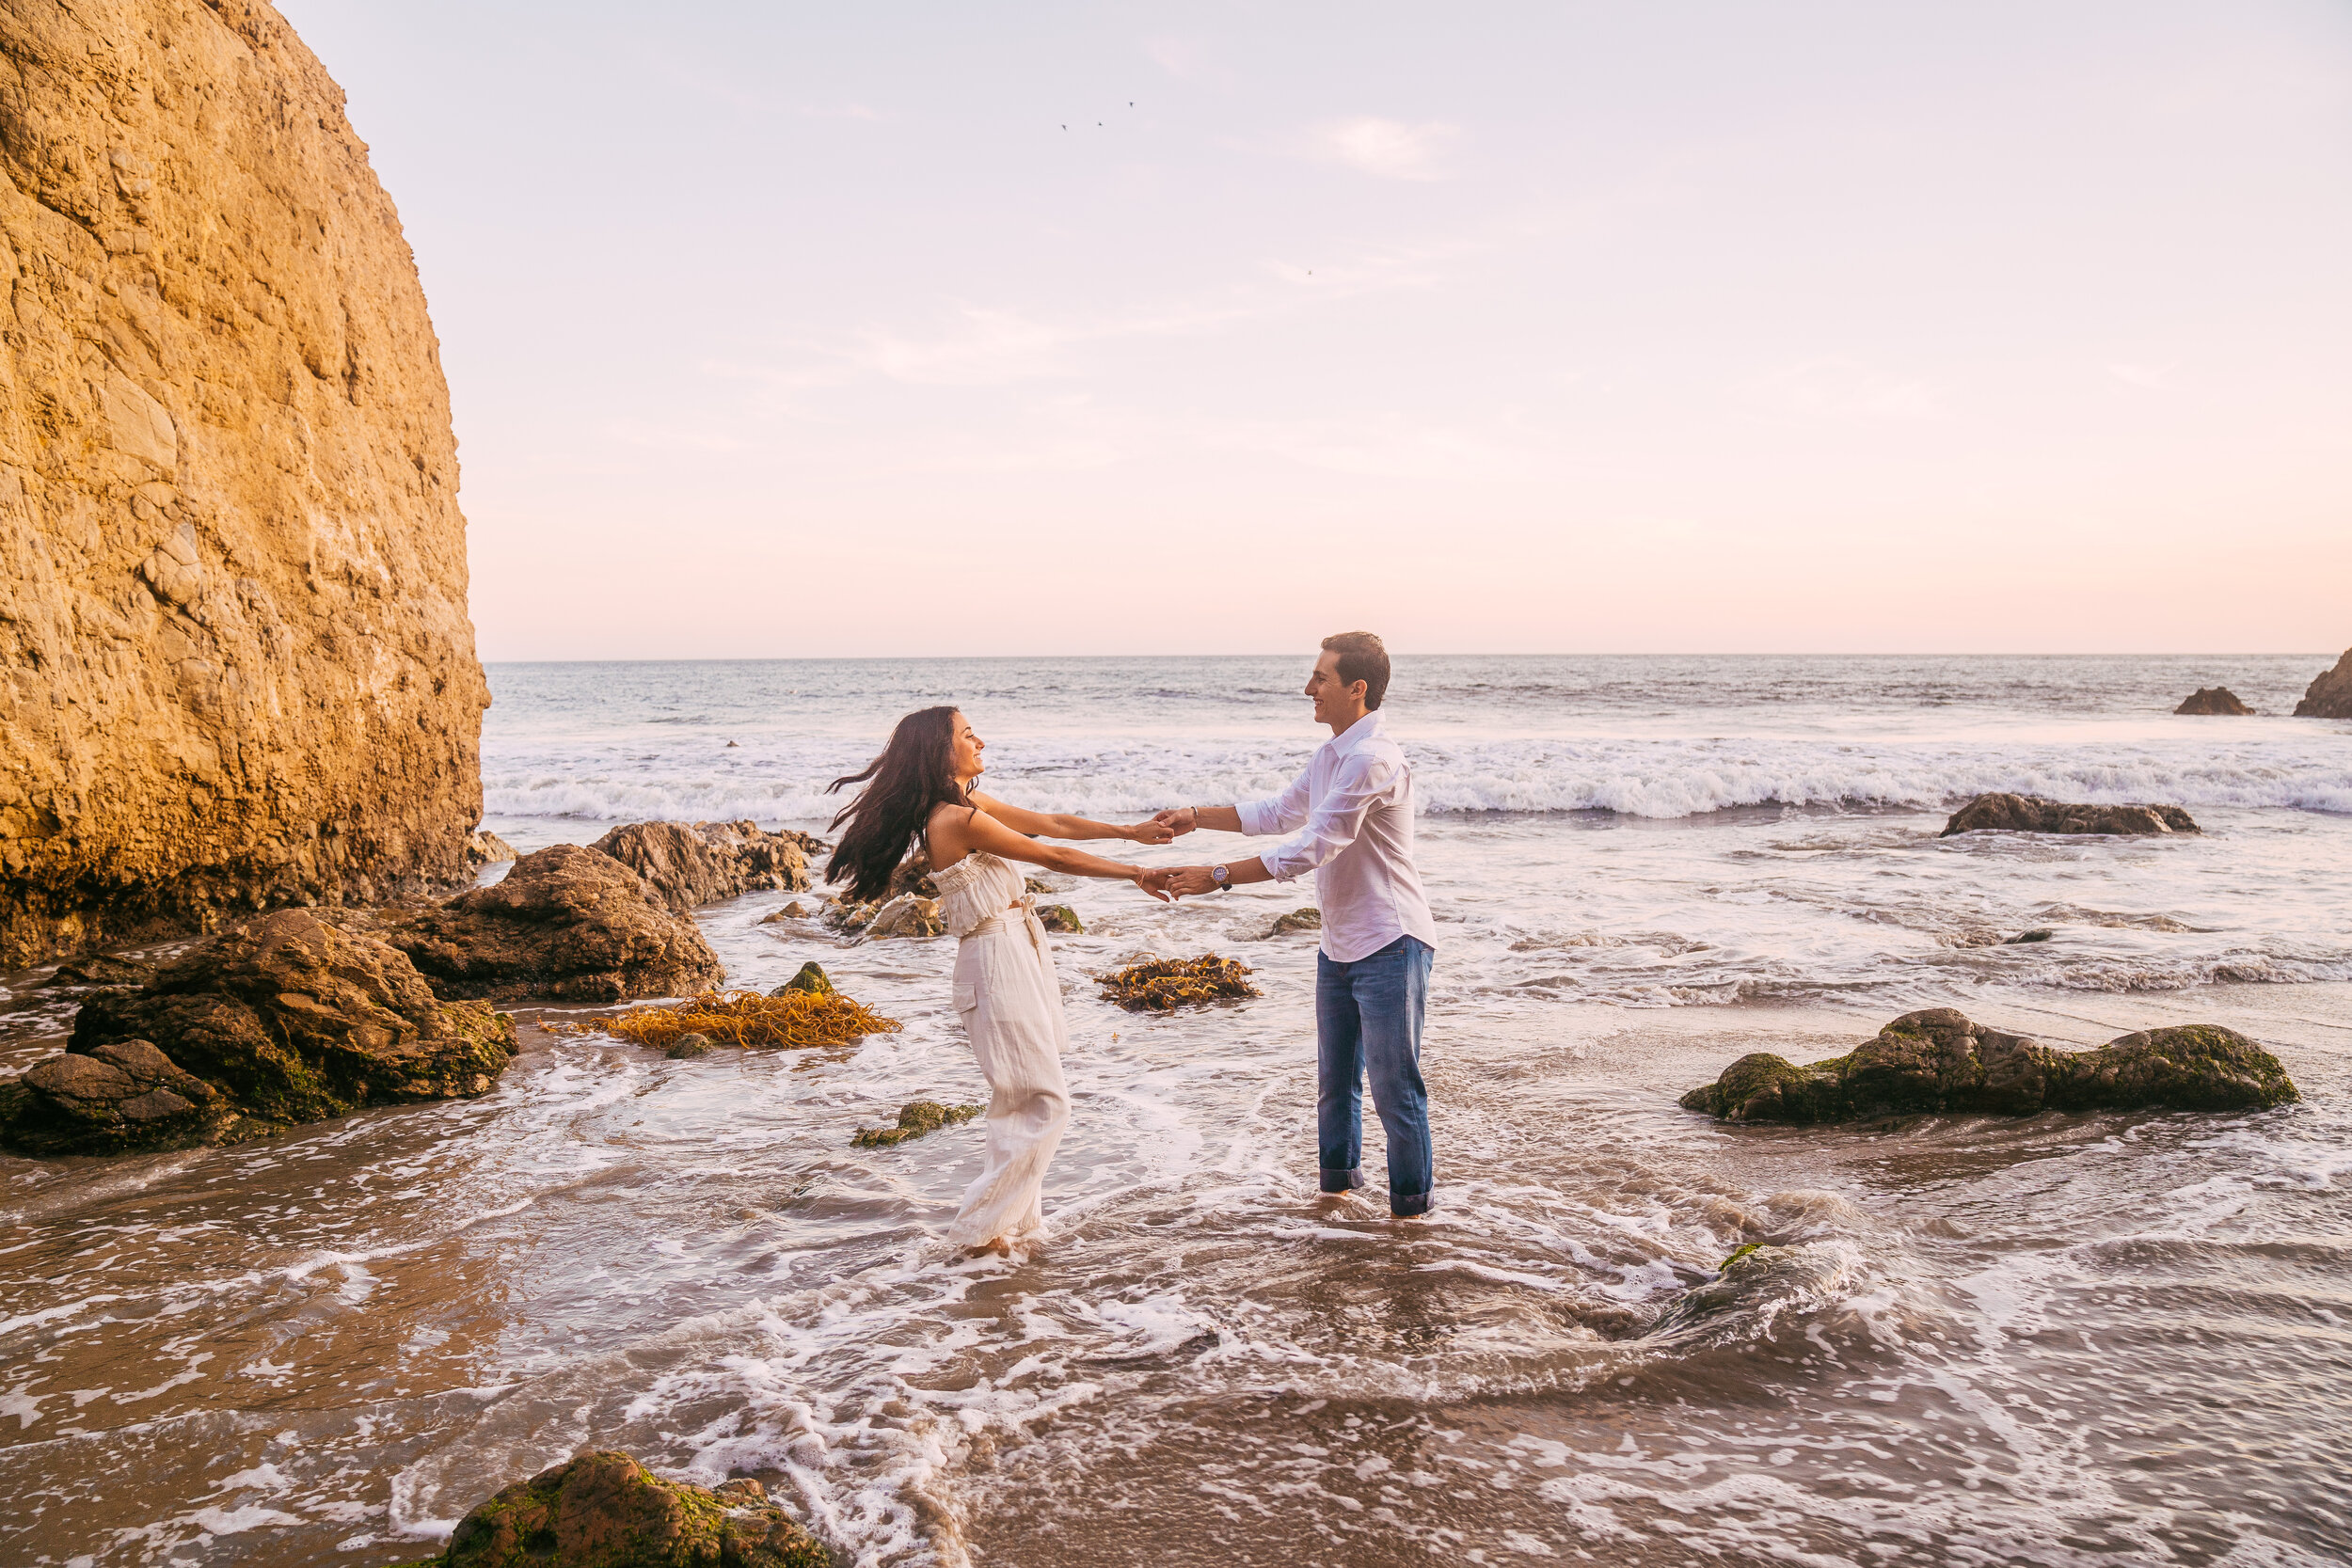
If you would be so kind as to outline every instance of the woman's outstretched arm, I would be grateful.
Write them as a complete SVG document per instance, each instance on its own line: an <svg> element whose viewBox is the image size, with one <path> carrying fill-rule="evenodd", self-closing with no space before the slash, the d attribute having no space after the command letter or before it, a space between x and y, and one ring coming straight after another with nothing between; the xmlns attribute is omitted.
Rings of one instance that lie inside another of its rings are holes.
<svg viewBox="0 0 2352 1568"><path fill-rule="evenodd" d="M1131 881L1144 891L1163 899L1168 872L1107 860L1083 850L1038 841L1014 831L984 809L968 813L942 812L930 833L941 863L952 863L968 851L987 851L1006 860L1024 862L1073 875Z"/></svg>
<svg viewBox="0 0 2352 1568"><path fill-rule="evenodd" d="M1164 844L1171 841L1175 832L1155 818L1130 825L1115 825L1075 816L1032 812L975 792L970 798L985 812L1017 833L1070 840L1122 839L1144 844Z"/></svg>

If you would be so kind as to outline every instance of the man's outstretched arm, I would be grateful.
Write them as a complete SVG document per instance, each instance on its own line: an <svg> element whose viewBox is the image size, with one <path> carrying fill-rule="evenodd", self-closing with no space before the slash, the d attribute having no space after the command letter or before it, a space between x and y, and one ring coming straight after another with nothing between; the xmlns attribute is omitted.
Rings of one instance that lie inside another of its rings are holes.
<svg viewBox="0 0 2352 1568"><path fill-rule="evenodd" d="M1188 806L1162 811L1152 819L1180 836L1198 829L1240 832L1244 832L1238 808L1234 806Z"/></svg>

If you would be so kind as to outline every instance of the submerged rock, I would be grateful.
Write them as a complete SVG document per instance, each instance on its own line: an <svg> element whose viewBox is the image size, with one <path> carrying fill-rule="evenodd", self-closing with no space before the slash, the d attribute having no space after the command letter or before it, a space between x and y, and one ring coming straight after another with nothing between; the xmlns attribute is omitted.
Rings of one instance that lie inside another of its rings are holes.
<svg viewBox="0 0 2352 1568"><path fill-rule="evenodd" d="M752 891L805 891L812 885L801 835L765 832L750 820L728 822L647 822L612 829L591 846L641 874L674 912L684 914L701 906Z"/></svg>
<svg viewBox="0 0 2352 1568"><path fill-rule="evenodd" d="M515 1042L510 1020L483 1004L440 1002L402 952L373 938L338 930L306 911L287 911L258 919L161 970L144 989L102 991L79 1009L67 1053L25 1072L6 1117L6 1141L31 1153L105 1152L241 1140L377 1104L478 1095L487 1091L508 1062Z"/></svg>
<svg viewBox="0 0 2352 1568"><path fill-rule="evenodd" d="M2176 715L2203 716L2249 716L2253 711L2225 687L2216 687L2208 689L2200 689L2183 702L2173 710Z"/></svg>
<svg viewBox="0 0 2352 1568"><path fill-rule="evenodd" d="M857 1129L853 1134L852 1145L859 1148L891 1147L946 1126L964 1123L978 1116L984 1108L977 1104L948 1105L928 1100L906 1103L899 1110L896 1126L884 1129Z"/></svg>
<svg viewBox="0 0 2352 1568"><path fill-rule="evenodd" d="M1799 1067L1773 1053L1752 1053L1732 1063L1715 1083L1691 1090L1679 1103L1724 1120L1818 1123L1904 1114L1987 1114L2023 1116L2043 1111L2160 1109L2215 1111L2264 1109L2300 1099L2276 1057L2238 1032L2214 1025L2181 1026L2125 1035L2094 1051L2069 1053L1977 1024L1956 1010L1945 1008L1906 1013L1848 1055Z"/></svg>
<svg viewBox="0 0 2352 1568"><path fill-rule="evenodd" d="M1082 934L1085 929L1082 920L1072 907L1065 904L1040 906L1035 912L1046 930L1063 934Z"/></svg>
<svg viewBox="0 0 2352 1568"><path fill-rule="evenodd" d="M44 989L87 988L143 984L153 977L155 965L100 953L63 963L41 984Z"/></svg>
<svg viewBox="0 0 2352 1568"><path fill-rule="evenodd" d="M625 1453L592 1449L522 1482L508 1486L464 1516L444 1551L412 1568L832 1568L826 1550L754 1483L730 1482L717 1490L658 1479Z"/></svg>
<svg viewBox="0 0 2352 1568"><path fill-rule="evenodd" d="M501 882L467 892L438 908L389 925L385 937L410 958L442 997L514 1000L532 998L600 1002L699 992L722 984L725 972L692 921L671 911L644 878L608 854L577 846L560 844L522 857Z"/></svg>
<svg viewBox="0 0 2352 1568"><path fill-rule="evenodd" d="M793 977L771 991L769 995L779 997L798 992L823 995L836 994L835 989L822 967L814 960L804 963Z"/></svg>
<svg viewBox="0 0 2352 1568"><path fill-rule="evenodd" d="M1982 831L2004 831L2044 833L2131 835L2201 832L2198 824L2180 807L2169 805L2132 805L2111 806L2071 803L2007 793L1989 793L1976 797L1951 816L1939 837Z"/></svg>
<svg viewBox="0 0 2352 1568"><path fill-rule="evenodd" d="M2024 931L2012 938L2008 939L2004 944L2031 944L2043 942L2053 940L2056 934L2054 930L2047 928L2036 928Z"/></svg>
<svg viewBox="0 0 2352 1568"><path fill-rule="evenodd" d="M908 892L889 900L876 909L864 927L866 937L874 939L899 937L934 938L944 932L944 919L938 899Z"/></svg>
<svg viewBox="0 0 2352 1568"><path fill-rule="evenodd" d="M763 925L777 924L807 918L809 911L803 904L796 900L790 902L762 917L756 924Z"/></svg>
<svg viewBox="0 0 2352 1568"><path fill-rule="evenodd" d="M2336 665L2314 679L2295 709L2293 716L2352 720L2352 649L2347 649Z"/></svg>
<svg viewBox="0 0 2352 1568"><path fill-rule="evenodd" d="M1269 938L1303 931L1320 931L1323 922L1319 908L1305 907L1280 916L1274 921L1268 932Z"/></svg>

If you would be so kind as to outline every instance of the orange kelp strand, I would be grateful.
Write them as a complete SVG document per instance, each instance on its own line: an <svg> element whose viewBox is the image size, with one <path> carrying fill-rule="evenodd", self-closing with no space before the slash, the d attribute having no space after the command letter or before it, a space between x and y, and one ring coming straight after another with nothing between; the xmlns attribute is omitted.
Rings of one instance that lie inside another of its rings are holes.
<svg viewBox="0 0 2352 1568"><path fill-rule="evenodd" d="M796 990L773 997L752 990L700 994L675 1006L640 1009L594 1023L577 1022L551 1026L564 1033L606 1033L649 1047L666 1049L687 1034L701 1034L716 1044L750 1049L808 1049L842 1044L873 1033L900 1031L902 1024L873 1012L846 996Z"/></svg>
<svg viewBox="0 0 2352 1568"><path fill-rule="evenodd" d="M1170 1011L1178 1006L1225 999L1256 997L1262 993L1245 979L1252 971L1238 961L1207 955L1189 960L1159 960L1134 965L1098 978L1104 997L1129 1010Z"/></svg>

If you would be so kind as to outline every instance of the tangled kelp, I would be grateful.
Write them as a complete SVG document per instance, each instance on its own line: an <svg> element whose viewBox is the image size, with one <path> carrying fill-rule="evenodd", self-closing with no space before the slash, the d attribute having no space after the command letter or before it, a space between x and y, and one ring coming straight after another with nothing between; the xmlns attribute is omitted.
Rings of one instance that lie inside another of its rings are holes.
<svg viewBox="0 0 2352 1568"><path fill-rule="evenodd" d="M753 990L731 990L696 996L674 1007L644 1008L594 1023L577 1022L550 1026L565 1033L606 1033L653 1048L669 1050L689 1035L706 1036L713 1044L748 1049L809 1049L846 1043L873 1033L899 1031L903 1026L836 992L791 991L771 996Z"/></svg>
<svg viewBox="0 0 2352 1568"><path fill-rule="evenodd" d="M880 1148L893 1146L946 1126L961 1124L981 1114L982 1106L970 1104L950 1106L929 1101L916 1101L900 1107L896 1127L877 1129L859 1128L853 1134L852 1145L859 1148Z"/></svg>
<svg viewBox="0 0 2352 1568"><path fill-rule="evenodd" d="M1194 959L1157 960L1133 965L1099 978L1103 997L1131 1011L1150 1010L1167 1012L1179 1006L1226 999L1257 997L1262 993L1245 978L1253 971L1240 962L1209 954Z"/></svg>

